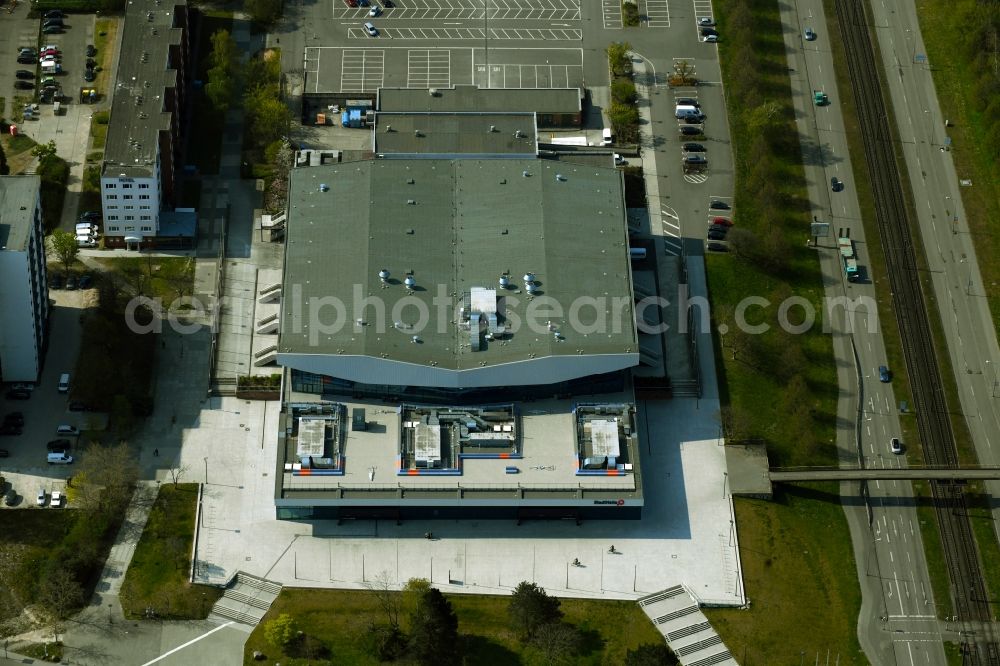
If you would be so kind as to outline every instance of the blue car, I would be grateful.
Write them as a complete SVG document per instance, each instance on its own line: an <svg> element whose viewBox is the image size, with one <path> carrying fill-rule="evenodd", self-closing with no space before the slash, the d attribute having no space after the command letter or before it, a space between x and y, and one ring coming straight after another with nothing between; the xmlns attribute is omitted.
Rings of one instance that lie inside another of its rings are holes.
<svg viewBox="0 0 1000 666"><path fill-rule="evenodd" d="M890 382L892 378L892 374L890 370L884 364L879 367L879 377L881 382L886 383Z"/></svg>

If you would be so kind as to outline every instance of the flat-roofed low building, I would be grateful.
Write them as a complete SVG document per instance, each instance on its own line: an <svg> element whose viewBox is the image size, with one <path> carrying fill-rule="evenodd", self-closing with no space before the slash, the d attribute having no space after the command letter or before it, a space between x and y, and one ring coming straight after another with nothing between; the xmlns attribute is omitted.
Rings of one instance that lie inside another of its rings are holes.
<svg viewBox="0 0 1000 666"><path fill-rule="evenodd" d="M295 169L291 172L277 362L290 369L295 391L464 402L481 400L499 387L537 388L536 396L613 392L624 388L622 371L639 364L639 355L621 175L615 168L581 166L535 159L386 159Z"/></svg>
<svg viewBox="0 0 1000 666"><path fill-rule="evenodd" d="M396 409L383 409L369 403L301 402L291 399L280 414L275 492L276 515L280 519L418 519L422 518L585 519L639 519L644 502L634 404L628 403L581 403L565 400L539 401L526 408L513 404L470 406L435 406L401 405Z"/></svg>
<svg viewBox="0 0 1000 666"><path fill-rule="evenodd" d="M37 382L41 371L47 339L49 306L46 267L46 257L40 197L40 180L38 176L0 176L0 311L3 315L0 331L0 379L5 382Z"/></svg>
<svg viewBox="0 0 1000 666"><path fill-rule="evenodd" d="M456 159L474 157L478 159L499 158L533 158L538 152L534 113L391 113L379 112L373 132L373 153L380 158L403 158Z"/></svg>
<svg viewBox="0 0 1000 666"><path fill-rule="evenodd" d="M438 87L429 89L384 87L379 89L376 104L377 111L418 113L437 112L491 113L530 112L536 114L538 127L548 129L581 127L582 123L582 96L580 88L482 88L472 85L461 85L452 87Z"/></svg>

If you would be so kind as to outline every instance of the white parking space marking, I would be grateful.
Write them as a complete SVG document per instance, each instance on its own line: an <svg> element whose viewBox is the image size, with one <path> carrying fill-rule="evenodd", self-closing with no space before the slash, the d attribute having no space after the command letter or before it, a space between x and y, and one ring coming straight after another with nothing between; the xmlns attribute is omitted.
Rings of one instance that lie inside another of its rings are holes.
<svg viewBox="0 0 1000 666"><path fill-rule="evenodd" d="M664 238L665 250L665 254L671 256L680 256L682 252L683 243L681 239L681 231L679 218L675 210L665 205L661 210L661 231Z"/></svg>
<svg viewBox="0 0 1000 666"><path fill-rule="evenodd" d="M314 80L314 92L318 92L319 80L318 74L320 67L320 61L321 49L314 47L306 47L304 53L304 59L303 68L307 82L311 75Z"/></svg>
<svg viewBox="0 0 1000 666"><path fill-rule="evenodd" d="M484 40L484 31L480 28L380 28L382 37L390 39L419 40ZM578 41L582 40L582 30L568 29L517 29L489 28L489 40L519 40ZM348 39L371 39L365 30L350 28L348 32Z"/></svg>
<svg viewBox="0 0 1000 666"><path fill-rule="evenodd" d="M407 87L414 88L447 87L451 85L451 52L447 49L438 49L436 50L409 50L407 65Z"/></svg>
<svg viewBox="0 0 1000 666"><path fill-rule="evenodd" d="M703 18L714 17L712 4L711 0L693 0L694 14L696 25L699 18Z"/></svg>
<svg viewBox="0 0 1000 666"><path fill-rule="evenodd" d="M623 24L621 5L620 0L602 0L602 12L604 29L623 29Z"/></svg>
<svg viewBox="0 0 1000 666"><path fill-rule="evenodd" d="M644 0L645 12L640 5L640 13L644 15L646 19L646 26L653 28L670 27L670 21L669 4L668 0Z"/></svg>
<svg viewBox="0 0 1000 666"><path fill-rule="evenodd" d="M482 19L484 15L484 3L480 0L403 0L395 3L393 8L383 10L377 19L381 21L400 19L423 19L427 20L444 19ZM581 20L579 0L490 0L487 6L488 19ZM333 9L333 19L369 20L369 7L350 7L342 0L334 0Z"/></svg>
<svg viewBox="0 0 1000 666"><path fill-rule="evenodd" d="M707 173L703 172L689 172L684 174L684 180L689 183L694 184L701 184L707 181L708 177Z"/></svg>
<svg viewBox="0 0 1000 666"><path fill-rule="evenodd" d="M377 49L345 49L343 52L340 90L344 92L373 92L383 85L384 75L384 51Z"/></svg>
<svg viewBox="0 0 1000 666"><path fill-rule="evenodd" d="M474 70L474 83L480 87L524 89L547 88L561 88L574 87L572 82L582 80L582 66L572 65L541 65L494 63L489 64L489 80L487 81L487 66L483 64L476 64Z"/></svg>

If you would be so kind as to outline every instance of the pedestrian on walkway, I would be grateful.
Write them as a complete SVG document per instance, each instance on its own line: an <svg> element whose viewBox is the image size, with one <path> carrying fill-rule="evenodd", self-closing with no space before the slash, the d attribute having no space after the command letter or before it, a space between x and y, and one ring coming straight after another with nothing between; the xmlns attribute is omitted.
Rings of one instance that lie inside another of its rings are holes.
<svg viewBox="0 0 1000 666"><path fill-rule="evenodd" d="M159 448L154 448L154 453L153 451L154 457L158 457L159 454L158 449Z"/></svg>

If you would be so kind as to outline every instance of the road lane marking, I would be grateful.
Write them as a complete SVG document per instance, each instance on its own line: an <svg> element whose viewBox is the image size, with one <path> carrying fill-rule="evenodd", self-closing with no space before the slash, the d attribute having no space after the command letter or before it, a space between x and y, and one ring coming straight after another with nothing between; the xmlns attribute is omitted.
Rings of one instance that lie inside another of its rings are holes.
<svg viewBox="0 0 1000 666"><path fill-rule="evenodd" d="M233 621L229 621L177 647L142 665L143 666L149 666L156 663L169 656L215 633L216 632L236 623Z"/></svg>

